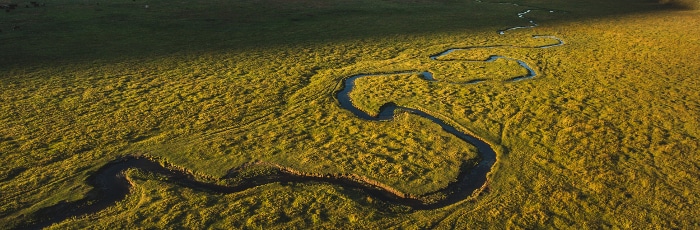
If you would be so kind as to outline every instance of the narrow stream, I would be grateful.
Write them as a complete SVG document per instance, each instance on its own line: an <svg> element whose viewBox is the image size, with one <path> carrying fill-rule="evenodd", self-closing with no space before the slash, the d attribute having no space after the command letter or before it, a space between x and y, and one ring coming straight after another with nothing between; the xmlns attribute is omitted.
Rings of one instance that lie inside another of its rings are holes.
<svg viewBox="0 0 700 230"><path fill-rule="evenodd" d="M272 168L274 172L267 175L260 175L250 178L234 186L227 186L197 180L193 175L173 168L164 166L152 159L132 156L119 159L103 166L87 179L87 183L94 188L82 199L70 202L60 202L55 205L41 209L32 214L31 221L15 227L25 229L38 229L75 217L98 212L126 198L132 186L125 176L125 170L136 169L164 176L168 182L200 191L218 194L232 194L263 185L273 183L329 183L354 191L358 191L388 203L410 207L414 210L437 209L459 202L469 197L486 183L488 173L496 162L496 155L491 146L479 138L463 132L430 114L413 108L404 107L388 102L382 106L377 116L372 116L354 106L349 95L355 86L355 81L360 78L393 75L419 74L425 81L438 82L430 72L407 71L403 72L352 75L344 80L343 89L337 92L336 96L341 107L349 111L359 118L369 121L392 121L397 110L426 118L438 125L445 131L476 147L479 153L479 162L473 167L462 166L455 181L438 191L420 196L405 194L379 182L353 174L341 175L311 175L270 163L257 163ZM533 38L543 38L556 40L556 43L532 47L508 45L481 46L458 48L452 48L428 57L434 61L454 61L442 59L447 55L455 51L483 48L549 48L563 45L564 41L553 36L533 36ZM502 59L515 61L528 71L526 75L514 77L506 81L519 81L536 77L537 73L524 61L499 55L492 55L488 59L480 61L472 60L461 60L472 62L491 62ZM538 26L533 20L528 19L531 25L512 27L497 32L504 35L507 31ZM441 200L426 202L424 198L433 194L444 194ZM453 84L476 84L486 80L475 80L468 82L446 82ZM527 19L525 16L537 8L518 13L519 18ZM504 4L519 5L511 3L494 3ZM243 167L236 170L244 170L247 168Z"/></svg>

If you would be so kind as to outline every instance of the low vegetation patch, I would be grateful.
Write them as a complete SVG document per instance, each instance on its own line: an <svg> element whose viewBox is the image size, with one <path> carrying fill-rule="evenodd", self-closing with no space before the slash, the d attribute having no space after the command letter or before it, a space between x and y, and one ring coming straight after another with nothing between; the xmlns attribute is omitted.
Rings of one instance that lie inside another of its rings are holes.
<svg viewBox="0 0 700 230"><path fill-rule="evenodd" d="M479 1L276 1L61 0L42 2L0 1L0 186L0 222L11 229L36 220L32 215L43 208L84 198L91 191L86 179L106 163L130 155L147 155L216 184L232 170L250 162L265 161L311 174L356 174L412 194L430 194L454 181L462 163L478 157L474 148L423 117L399 112L392 122L368 122L341 108L335 98L343 79L358 74L432 71L437 82L430 83L413 74L360 79L352 97L357 106L371 114L386 102L426 111L493 145L499 158L483 191L475 198L436 210L418 210L377 200L364 193L325 183L272 183L232 194L213 194L181 186L157 175L131 169L125 175L134 185L126 199L96 213L64 220L48 228L169 228L173 227L252 228L389 228L646 228L697 228L700 176L698 150L700 143L700 92L697 75L700 71L700 16L696 2L668 1L686 10L666 6L654 0L588 1L554 1L512 0L520 6ZM566 41L564 46L546 49L508 47L454 52L439 62L429 57L450 48L496 46L534 47L552 43L551 39L536 39L532 35L551 35ZM503 80L524 74L521 66L509 58L491 62L469 62L486 59L493 54L524 61L539 75L534 78L511 83ZM534 19L539 27L511 30L500 36L496 31L529 24ZM553 9L534 12L521 19L517 14L531 8ZM470 85L452 84L486 78L492 80Z"/></svg>

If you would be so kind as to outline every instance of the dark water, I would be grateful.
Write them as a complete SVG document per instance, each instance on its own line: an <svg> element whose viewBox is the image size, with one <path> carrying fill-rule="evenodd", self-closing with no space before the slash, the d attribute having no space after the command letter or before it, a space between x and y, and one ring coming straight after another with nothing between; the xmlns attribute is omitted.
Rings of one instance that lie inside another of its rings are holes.
<svg viewBox="0 0 700 230"><path fill-rule="evenodd" d="M127 157L110 163L102 167L88 178L87 183L94 187L85 198L72 202L62 202L50 207L44 208L34 213L34 222L24 224L18 228L34 229L46 227L69 218L97 212L104 209L125 198L129 193L131 185L124 176L124 172L129 169L136 169L165 176L169 182L200 191L218 194L228 194L235 193L258 186L273 183L329 183L354 191L361 192L390 204L410 207L415 210L434 209L450 205L465 199L486 182L486 175L496 161L496 155L492 148L485 142L475 137L460 131L441 120L424 112L415 109L397 106L391 102L383 105L378 116L374 117L360 110L353 106L348 95L353 88L355 80L362 77L379 76L381 75L356 75L344 80L344 89L337 93L337 98L343 108L348 110L359 117L371 121L388 121L393 119L396 110L402 110L426 118L439 125L447 132L475 146L479 152L480 160L475 167L461 167L457 180L435 193L446 194L443 199L427 203L419 197L406 196L378 186L371 181L363 181L355 176L313 176L296 174L280 167L274 168L275 172L268 175L262 175L250 178L235 186L225 186L196 180L193 175L166 167L151 159L135 157ZM433 81L431 74L423 73L424 80Z"/></svg>
<svg viewBox="0 0 700 230"><path fill-rule="evenodd" d="M405 111L428 119L442 127L443 130L476 147L479 153L480 160L475 167L468 169L461 168L457 181L452 183L446 188L438 192L449 194L446 198L436 203L428 205L422 205L422 208L437 208L452 204L464 199L471 195L474 191L482 187L486 180L486 176L496 160L496 155L492 147L480 139L469 134L463 132L448 124L442 120L422 111L411 108L399 106L393 103L389 102L380 107L380 111L376 117L366 113L354 106L349 96L355 85L355 81L360 78L367 77L376 77L399 74L417 74L409 72L401 72L403 73L373 74L360 74L347 78L344 82L343 89L337 93L337 98L342 108L351 112L356 116L363 119L371 121L389 121L393 119L396 111L399 110ZM435 81L430 72L423 72L419 74L427 81Z"/></svg>
<svg viewBox="0 0 700 230"><path fill-rule="evenodd" d="M479 153L479 160L475 167L470 167L465 161L455 181L439 191L425 195L442 194L442 199L427 202L419 197L400 194L385 186L379 186L373 181L365 181L354 175L326 175L322 176L302 175L279 166L269 165L274 170L269 174L248 178L234 186L226 186L197 180L193 175L163 166L152 159L137 157L126 157L112 162L102 167L87 179L87 183L94 188L83 199L71 202L61 202L55 205L41 209L33 214L29 222L13 227L19 229L39 229L70 218L98 212L125 198L129 193L131 185L124 176L124 172L129 169L135 169L157 174L165 177L167 181L185 187L214 194L228 194L240 192L255 187L272 183L327 183L342 187L349 191L359 192L391 204L410 207L414 210L437 209L459 202L467 198L486 183L486 176L496 162L496 154L488 144L476 137L461 131L441 120L425 112L412 108L404 107L388 102L382 106L377 116L371 116L355 107L349 96L355 85L355 81L359 78L406 74L419 74L425 81L436 82L431 72L403 72L354 75L344 80L343 89L336 94L340 106L360 118L369 121L391 121L397 110L403 111L426 118L442 127L443 130L476 147ZM455 51L482 48L508 47L513 48L548 48L564 45L561 39L551 36L533 36L533 38L544 38L557 40L557 42L547 45L531 47L513 46L491 46L452 48L431 56L430 60L443 61L441 58ZM537 76L536 72L524 61L502 56L494 55L485 60L472 62L492 62L498 59L514 60L529 73L525 75L512 78L507 81L520 81ZM514 29L536 27L536 22L529 20L530 25L513 27L498 31L499 35ZM475 84L486 80L472 80L474 81L452 84ZM525 15L533 10L528 10L518 14L518 17L525 19Z"/></svg>

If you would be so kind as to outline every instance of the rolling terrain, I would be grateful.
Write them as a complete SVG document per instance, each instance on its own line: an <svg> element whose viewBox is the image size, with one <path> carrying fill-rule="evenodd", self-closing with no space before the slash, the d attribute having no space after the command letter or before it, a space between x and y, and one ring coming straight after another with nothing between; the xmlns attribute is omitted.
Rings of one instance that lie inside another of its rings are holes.
<svg viewBox="0 0 700 230"><path fill-rule="evenodd" d="M697 78L700 71L700 14L694 1L576 1L516 0L509 1L365 0L145 1L59 0L50 2L0 1L0 5L19 4L0 15L0 221L7 228L351 228L672 228L691 229L700 227L697 208L700 172L700 85ZM453 200L454 184L484 162L484 150L460 135L464 134L485 143L496 155L483 182L470 185L474 190ZM100 191L100 173L126 159L149 159L149 167L126 167L115 175L126 189L116 198ZM367 120L390 106L398 108L384 121ZM349 106L341 96L348 80L361 75L347 94Z"/></svg>

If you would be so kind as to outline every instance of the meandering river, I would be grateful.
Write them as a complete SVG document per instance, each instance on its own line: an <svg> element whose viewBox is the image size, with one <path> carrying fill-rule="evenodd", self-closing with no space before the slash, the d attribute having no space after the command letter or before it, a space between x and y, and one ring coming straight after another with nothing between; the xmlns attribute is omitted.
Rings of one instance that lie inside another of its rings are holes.
<svg viewBox="0 0 700 230"><path fill-rule="evenodd" d="M165 176L167 180L182 186L206 192L221 194L229 194L272 183L299 182L313 182L328 183L362 192L386 202L410 207L416 210L441 208L461 201L469 197L486 183L488 173L496 162L496 153L490 145L481 139L456 128L431 114L414 108L399 106L389 101L381 108L377 116L372 116L356 107L350 97L350 92L354 90L356 80L360 78L410 74L419 75L426 81L437 82L431 72L408 72L400 72L353 75L343 80L343 89L337 92L336 97L341 107L367 122L392 120L397 109L426 118L442 127L444 131L476 147L479 153L478 163L473 167L464 166L460 168L458 178L446 187L436 192L446 195L441 200L428 202L420 196L406 194L381 183L353 174L321 175L306 174L302 172L272 163L256 162L236 170L240 171L252 165L263 165L273 168L274 173L248 178L243 182L234 186L226 186L197 180L195 176L171 167L163 166L155 160L143 157L128 157L114 161L102 167L88 178L87 183L94 187L85 198L71 202L61 202L53 206L41 209L34 214L34 222L24 224L19 228L42 228L69 218L97 212L104 209L125 198L129 193L131 184L125 177L125 170L136 169ZM521 48L544 49L564 45L564 41L553 36L532 36L536 39L549 39L556 42L547 45L535 46L497 45L493 46L455 47L428 57L434 61L442 61L449 54L456 51L485 48ZM514 77L506 81L519 81L536 77L537 73L523 60L492 54L487 60L464 60L472 62L492 62L498 59L505 59L515 61L527 71L526 75ZM497 31L501 35L516 29L532 28L539 25L525 16L533 11L544 9L533 8L519 13L517 16L528 21L529 25L513 27ZM478 84L486 80L476 80L468 82L447 82L454 84ZM519 5L511 3L495 3L502 4Z"/></svg>

